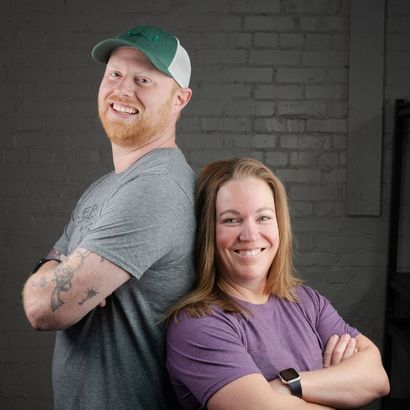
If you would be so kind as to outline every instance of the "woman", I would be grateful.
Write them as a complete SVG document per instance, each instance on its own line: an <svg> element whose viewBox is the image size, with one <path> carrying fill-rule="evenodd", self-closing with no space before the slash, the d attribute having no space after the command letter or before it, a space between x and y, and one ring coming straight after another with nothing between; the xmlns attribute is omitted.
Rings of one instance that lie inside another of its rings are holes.
<svg viewBox="0 0 410 410"><path fill-rule="evenodd" d="M303 285L293 274L291 249L292 239L286 193L280 181L267 167L254 159L232 159L211 163L202 170L197 183L196 209L198 224L196 251L196 269L199 275L197 287L178 304L170 314L167 345L167 366L180 403L187 409L205 408L212 409L317 409L358 407L389 393L389 383L377 348L369 339L345 323L328 301L313 289Z"/></svg>

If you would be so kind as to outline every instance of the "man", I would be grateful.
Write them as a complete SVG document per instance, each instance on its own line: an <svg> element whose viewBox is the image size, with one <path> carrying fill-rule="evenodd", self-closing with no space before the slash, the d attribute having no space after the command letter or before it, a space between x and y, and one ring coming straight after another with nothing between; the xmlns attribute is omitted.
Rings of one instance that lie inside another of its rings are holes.
<svg viewBox="0 0 410 410"><path fill-rule="evenodd" d="M23 302L26 315L34 328L42 330L58 330L53 360L53 381L55 409L158 409L175 408L172 390L164 368L164 314L177 299L192 288L193 274L191 268L195 226L193 206L194 174L176 145L175 136L176 123L182 110L189 102L192 92L188 87L191 72L189 57L176 37L159 28L151 26L137 26L115 38L102 41L93 48L93 59L107 64L98 95L99 116L112 146L114 170L91 185L81 197L63 234L47 257L40 260L24 287Z"/></svg>

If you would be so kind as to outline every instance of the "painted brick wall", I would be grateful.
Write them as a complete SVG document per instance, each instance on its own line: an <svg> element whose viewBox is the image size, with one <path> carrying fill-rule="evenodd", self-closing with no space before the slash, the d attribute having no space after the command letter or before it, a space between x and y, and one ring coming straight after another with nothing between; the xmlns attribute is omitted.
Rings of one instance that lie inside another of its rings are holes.
<svg viewBox="0 0 410 410"><path fill-rule="evenodd" d="M236 156L252 156L268 164L284 180L291 200L296 244L295 264L301 276L329 297L345 318L381 345L383 328L387 227L393 102L395 98L410 98L409 1L387 0L383 181L382 216L377 218L350 218L346 216L346 145L349 25L349 0L210 0L206 1L160 0L154 2L131 0L42 0L2 0L0 7L0 119L1 123L0 152L0 253L1 263L0 318L0 408L5 409L51 409L50 370L53 334L32 331L23 315L20 299L22 285L34 262L48 251L58 237L79 195L87 185L111 167L110 150L97 119L96 95L103 67L90 59L90 50L95 43L136 23L158 24L177 34L191 55L193 67L192 86L195 96L179 122L178 142L196 171L211 160Z"/></svg>

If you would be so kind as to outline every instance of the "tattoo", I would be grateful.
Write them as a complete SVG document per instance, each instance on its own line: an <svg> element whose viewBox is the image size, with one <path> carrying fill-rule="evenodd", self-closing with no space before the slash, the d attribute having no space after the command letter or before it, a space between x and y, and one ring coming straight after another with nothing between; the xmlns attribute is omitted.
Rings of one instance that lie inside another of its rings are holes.
<svg viewBox="0 0 410 410"><path fill-rule="evenodd" d="M63 253L54 248L48 253L47 258L57 259L61 260L61 256L64 256Z"/></svg>
<svg viewBox="0 0 410 410"><path fill-rule="evenodd" d="M33 287L44 288L46 286L47 282L47 281L46 277L42 276L38 281L33 281L32 284Z"/></svg>
<svg viewBox="0 0 410 410"><path fill-rule="evenodd" d="M98 294L99 292L91 288L88 288L86 294L85 298L80 302L79 301L78 305L82 305L85 302Z"/></svg>
<svg viewBox="0 0 410 410"><path fill-rule="evenodd" d="M60 296L62 292L68 292L72 287L71 280L75 272L83 266L85 260L91 253L90 251L81 249L83 250L77 250L71 255L78 257L79 261L75 266L70 265L66 263L63 263L54 268L54 275L55 279L52 280L56 282L56 286L52 293L51 298L51 308L53 312L60 308L64 303Z"/></svg>

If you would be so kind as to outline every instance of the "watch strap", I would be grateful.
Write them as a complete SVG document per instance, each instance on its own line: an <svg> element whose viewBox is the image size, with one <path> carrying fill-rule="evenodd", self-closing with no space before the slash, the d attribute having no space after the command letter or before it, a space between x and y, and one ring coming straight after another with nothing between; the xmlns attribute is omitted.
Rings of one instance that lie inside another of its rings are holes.
<svg viewBox="0 0 410 410"><path fill-rule="evenodd" d="M302 389L300 379L296 379L289 382L288 381L288 385L291 391L292 395L302 398Z"/></svg>
<svg viewBox="0 0 410 410"><path fill-rule="evenodd" d="M35 265L32 270L32 274L36 273L40 268L42 265L49 261L56 261L61 263L61 260L60 260L56 258L41 258Z"/></svg>
<svg viewBox="0 0 410 410"><path fill-rule="evenodd" d="M293 368L289 368L280 372L279 371L279 376L282 382L283 383L289 386L292 395L302 398L302 394L301 377L299 373L294 369ZM289 371L290 372L292 376L289 375Z"/></svg>

